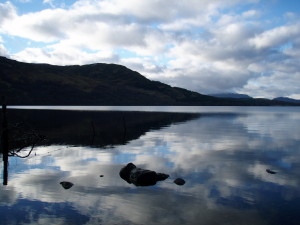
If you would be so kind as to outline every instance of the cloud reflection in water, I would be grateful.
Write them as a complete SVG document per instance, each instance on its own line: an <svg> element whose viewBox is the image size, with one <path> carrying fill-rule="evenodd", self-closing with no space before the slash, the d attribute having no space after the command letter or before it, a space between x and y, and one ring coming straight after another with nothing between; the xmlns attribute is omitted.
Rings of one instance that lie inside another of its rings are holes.
<svg viewBox="0 0 300 225"><path fill-rule="evenodd" d="M66 210L80 218L76 221L88 224L227 224L291 224L300 219L296 209L300 207L299 177L300 115L287 113L251 114L226 113L222 114L203 114L189 121L173 124L158 130L147 131L137 139L130 140L126 145L117 145L103 149L84 146L59 145L41 146L36 149L36 155L24 160L11 159L9 185L1 187L0 200L3 211L7 211L7 206L16 207L27 204L23 212L34 216L25 220L33 224L45 220L53 220L57 224L63 224L69 220ZM126 183L118 175L121 168L130 161L142 168L163 172L170 175L170 178L150 187L136 187ZM59 183L64 180L71 182L75 185L66 191ZM187 183L183 186L177 186L172 181L181 176ZM38 213L33 213L36 201L45 208ZM269 168L279 172L273 175L265 172ZM56 210L61 207L61 214ZM5 218L13 219L12 215Z"/></svg>

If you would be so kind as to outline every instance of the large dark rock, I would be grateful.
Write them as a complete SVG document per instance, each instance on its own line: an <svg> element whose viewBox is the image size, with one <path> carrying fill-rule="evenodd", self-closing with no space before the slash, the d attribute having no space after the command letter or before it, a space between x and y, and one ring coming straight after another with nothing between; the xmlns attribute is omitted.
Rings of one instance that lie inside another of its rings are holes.
<svg viewBox="0 0 300 225"><path fill-rule="evenodd" d="M155 185L157 181L162 181L168 178L170 176L169 175L161 173L157 173L154 171L138 168L132 163L128 163L126 166L121 169L119 174L121 178L128 182L130 184L132 183L137 186L146 186Z"/></svg>

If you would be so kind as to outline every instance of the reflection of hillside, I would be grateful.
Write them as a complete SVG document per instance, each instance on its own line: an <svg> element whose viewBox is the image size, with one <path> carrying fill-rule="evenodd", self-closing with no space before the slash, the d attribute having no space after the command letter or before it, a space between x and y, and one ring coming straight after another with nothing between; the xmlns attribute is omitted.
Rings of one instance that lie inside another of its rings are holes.
<svg viewBox="0 0 300 225"><path fill-rule="evenodd" d="M38 133L47 137L47 144L87 145L97 147L111 146L116 145L123 144L127 142L138 138L151 129L160 129L175 123L183 122L197 118L198 114L183 113L149 112L123 112L113 111L115 112L102 111L98 112L94 111L90 112L82 111L38 110L8 110L8 119L11 124L23 122L27 124Z"/></svg>

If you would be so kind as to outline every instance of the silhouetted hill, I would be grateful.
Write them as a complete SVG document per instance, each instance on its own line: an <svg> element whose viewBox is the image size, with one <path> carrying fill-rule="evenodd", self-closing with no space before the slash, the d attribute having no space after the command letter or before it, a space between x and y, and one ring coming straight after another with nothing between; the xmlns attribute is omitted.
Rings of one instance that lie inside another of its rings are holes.
<svg viewBox="0 0 300 225"><path fill-rule="evenodd" d="M57 66L46 64L38 64L24 63L8 59L4 57L0 57L0 95L6 96L8 105L281 105L283 104L288 105L293 103L268 100L266 99L241 99L217 98L204 95L181 88L170 86L157 81L151 81L140 74L121 65L100 63L87 65Z"/></svg>

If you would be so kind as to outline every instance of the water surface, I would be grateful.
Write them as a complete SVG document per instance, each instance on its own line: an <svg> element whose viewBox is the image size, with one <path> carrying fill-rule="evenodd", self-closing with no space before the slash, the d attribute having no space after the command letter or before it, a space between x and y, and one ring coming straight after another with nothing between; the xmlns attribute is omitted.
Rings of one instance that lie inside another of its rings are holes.
<svg viewBox="0 0 300 225"><path fill-rule="evenodd" d="M35 146L29 157L24 158L9 156L8 178L7 185L0 186L0 215L2 224L201 224L205 225L216 224L298 224L300 204L300 108L292 107L175 107L144 110L140 108L118 108L84 110L8 109L8 118L11 130L16 123L21 123L38 133L48 138ZM130 161L139 167L169 174L169 178L153 186L137 187L122 180L119 176L119 170ZM187 182L182 186L175 185L172 180L182 177ZM60 185L60 181L68 181L74 184L70 189L65 189ZM32 149L29 145L20 155L25 155ZM275 174L268 173L266 169L273 170Z"/></svg>

